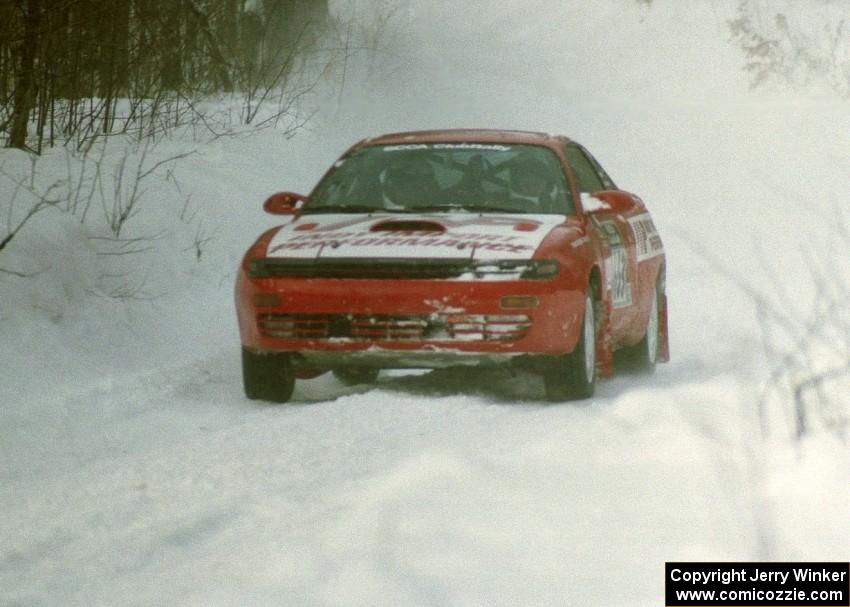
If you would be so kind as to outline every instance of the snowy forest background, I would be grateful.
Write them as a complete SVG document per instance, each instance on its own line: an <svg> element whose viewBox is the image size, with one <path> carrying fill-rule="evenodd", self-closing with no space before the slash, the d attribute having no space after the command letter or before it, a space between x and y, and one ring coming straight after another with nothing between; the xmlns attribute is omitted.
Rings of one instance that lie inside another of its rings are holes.
<svg viewBox="0 0 850 607"><path fill-rule="evenodd" d="M425 604L659 604L664 560L847 560L850 463L847 444L850 419L850 215L846 204L850 162L850 13L842 0L631 0L444 3L378 0L3 0L0 4L0 311L0 584L0 604L110 604L127 595L145 603L214 604ZM344 388L329 377L299 383L293 407L271 408L250 403L241 396L232 291L236 266L247 245L274 220L260 211L262 199L279 189L306 192L338 154L357 139L388 131L466 126L556 131L573 137L593 151L620 184L645 198L668 248L672 360L650 379L627 377L604 382L589 408L546 406L535 378L495 373L386 374L372 390Z"/></svg>

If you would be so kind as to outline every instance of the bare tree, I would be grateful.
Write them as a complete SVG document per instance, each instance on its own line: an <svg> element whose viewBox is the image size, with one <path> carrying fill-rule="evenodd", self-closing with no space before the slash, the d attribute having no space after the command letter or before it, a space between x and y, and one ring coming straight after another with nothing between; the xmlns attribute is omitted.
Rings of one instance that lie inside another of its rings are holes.
<svg viewBox="0 0 850 607"><path fill-rule="evenodd" d="M322 52L322 31L328 19L327 0L266 0L257 4L259 11L241 0L115 0L107 3L94 0L23 0L18 3L0 2L0 96L4 101L0 115L0 130L8 147L26 148L40 153L43 147L73 140L81 150L99 136L117 133L134 134L140 137L155 136L204 117L197 100L218 92L243 92L247 101L243 119L246 124L254 123L261 106L274 101L281 116L287 113L306 86L295 77L297 71L310 69L306 56Z"/></svg>
<svg viewBox="0 0 850 607"><path fill-rule="evenodd" d="M744 68L750 75L751 87L758 87L774 81L795 86L805 86L817 82L824 83L842 96L850 96L850 48L846 10L837 4L822 0L814 0L804 5L785 4L781 9L771 0L741 0L736 17L728 22L733 42L738 45L744 56Z"/></svg>
<svg viewBox="0 0 850 607"><path fill-rule="evenodd" d="M808 249L806 255L806 262L814 289L814 308L806 315L778 303L776 298L755 285L730 267L712 251L697 244L697 239L689 239L692 247L718 271L729 278L734 285L752 301L757 315L765 358L770 368L761 396L756 404L763 434L776 433L776 420L783 420L794 438L800 439L819 429L829 431L846 442L850 428L850 403L845 396L850 393L850 277L831 257L825 258ZM845 212L838 210L836 215L844 220L834 234L843 250L850 248L850 231ZM766 269L763 275L770 280L773 294L786 301L784 282L763 263Z"/></svg>
<svg viewBox="0 0 850 607"><path fill-rule="evenodd" d="M21 34L12 42L10 51L12 58L11 65L15 68L13 102L13 106L9 136L9 147L25 148L26 144L30 114L36 97L35 82L36 53L41 23L41 11L40 0L27 0L18 7Z"/></svg>

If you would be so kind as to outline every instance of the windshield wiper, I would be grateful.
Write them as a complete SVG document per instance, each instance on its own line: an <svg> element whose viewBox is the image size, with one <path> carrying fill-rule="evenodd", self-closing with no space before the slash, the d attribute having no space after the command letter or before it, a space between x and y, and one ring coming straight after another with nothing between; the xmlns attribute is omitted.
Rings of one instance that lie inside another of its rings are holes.
<svg viewBox="0 0 850 607"><path fill-rule="evenodd" d="M445 205L428 205L406 208L400 211L406 213L421 213L447 211L445 212L459 211L476 212L474 207L457 204L447 204Z"/></svg>
<svg viewBox="0 0 850 607"><path fill-rule="evenodd" d="M454 204L430 205L399 209L376 207L364 205L347 205L317 206L307 206L303 209L302 214L358 213L374 214L379 213L398 213L411 214L441 212L465 212L477 214L496 213L525 213L522 209L475 205Z"/></svg>
<svg viewBox="0 0 850 607"><path fill-rule="evenodd" d="M476 212L481 213L503 213L520 214L524 214L528 212L528 211L522 209L512 208L505 208L488 206L486 207L480 207L475 209Z"/></svg>
<svg viewBox="0 0 850 607"><path fill-rule="evenodd" d="M525 212L521 209L511 208L507 208L479 205L471 205L453 204L451 205L436 205L422 206L406 209L400 212L411 213L417 213L446 211L450 212L455 211L463 211L477 214L494 213L506 213L521 214Z"/></svg>
<svg viewBox="0 0 850 607"><path fill-rule="evenodd" d="M379 208L363 205L344 205L322 206L308 206L303 209L302 214L338 213L379 213L387 212L388 209Z"/></svg>

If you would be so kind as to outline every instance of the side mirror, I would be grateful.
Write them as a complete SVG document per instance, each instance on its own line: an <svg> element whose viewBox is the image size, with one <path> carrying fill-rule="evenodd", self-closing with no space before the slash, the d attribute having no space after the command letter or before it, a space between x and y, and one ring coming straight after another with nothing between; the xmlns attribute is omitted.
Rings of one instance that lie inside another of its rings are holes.
<svg viewBox="0 0 850 607"><path fill-rule="evenodd" d="M610 212L624 215L643 209L644 205L641 199L637 196L631 193L620 190L606 190L584 195L582 197L582 205L585 212L592 213L601 212L599 213Z"/></svg>
<svg viewBox="0 0 850 607"><path fill-rule="evenodd" d="M267 198L263 205L264 211L271 214L280 215L288 215L295 214L298 209L306 201L306 197L300 194L289 192L278 192Z"/></svg>

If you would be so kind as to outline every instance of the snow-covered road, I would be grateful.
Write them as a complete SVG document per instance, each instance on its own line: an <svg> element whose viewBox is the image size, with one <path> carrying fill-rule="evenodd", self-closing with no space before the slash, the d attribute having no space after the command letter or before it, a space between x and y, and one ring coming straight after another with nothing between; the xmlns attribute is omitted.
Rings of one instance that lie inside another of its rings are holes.
<svg viewBox="0 0 850 607"><path fill-rule="evenodd" d="M230 352L196 364L112 380L40 403L43 415L20 423L2 446L3 469L15 472L1 485L0 512L16 525L0 525L0 581L6 604L114 605L119 604L243 605L248 604L454 604L658 604L663 561L717 558L746 559L759 557L748 457L742 450L739 393L730 374L691 372L681 364L662 367L653 378L627 377L605 382L588 406L545 404L538 378L494 370L445 370L422 374L385 374L373 390L344 388L329 376L299 384L294 404L280 407L246 401L240 391L237 358Z"/></svg>
<svg viewBox="0 0 850 607"><path fill-rule="evenodd" d="M846 100L786 91L748 91L740 53L729 44L729 21L739 16L739 0L630 2L530 0L500 12L479 0L462 3L410 3L406 24L372 65L350 63L344 91L331 91L315 119L292 140L273 130L204 143L167 137L152 148L150 162L189 153L151 175L140 210L123 235L145 243L143 253L110 257L91 243L99 228L67 213L42 212L3 252L0 267L34 273L28 278L0 273L0 607L152 605L460 605L661 606L665 560L847 560L850 533L850 457L824 418L808 440L793 443L786 391L771 392L770 435L764 440L758 416L769 374L788 344L771 334L734 277L796 321L805 322L819 299L850 283L847 256L835 229L846 201L849 123ZM232 288L235 266L251 240L275 221L259 209L264 196L278 190L306 191L347 144L376 133L432 127L491 127L557 131L585 143L621 185L645 199L667 248L672 360L649 377L619 376L601 383L595 397L585 404L548 404L538 377L485 369L383 374L373 388L345 388L329 375L297 383L294 402L280 407L246 400L242 393ZM54 148L33 164L21 151L1 150L4 170L38 186L69 182L71 156ZM850 387L837 387L834 412L847 412ZM0 181L0 203L12 199L14 187ZM105 159L119 161L124 150L116 147ZM3 218L26 210L21 199Z"/></svg>

